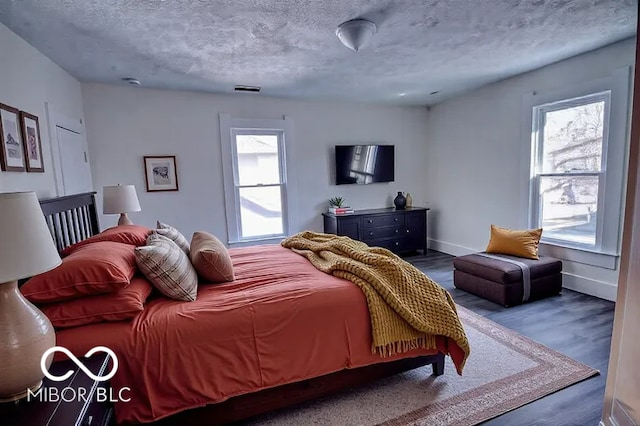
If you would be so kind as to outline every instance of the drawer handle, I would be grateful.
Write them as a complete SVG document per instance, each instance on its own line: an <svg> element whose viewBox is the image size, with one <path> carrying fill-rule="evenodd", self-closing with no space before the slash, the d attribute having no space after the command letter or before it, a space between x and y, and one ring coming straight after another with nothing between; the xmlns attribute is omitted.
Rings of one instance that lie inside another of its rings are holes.
<svg viewBox="0 0 640 426"><path fill-rule="evenodd" d="M398 222L399 219L398 218L394 218L394 221L397 222Z"/></svg>
<svg viewBox="0 0 640 426"><path fill-rule="evenodd" d="M400 232L399 231L397 228L395 231L396 234Z"/></svg>
<svg viewBox="0 0 640 426"><path fill-rule="evenodd" d="M368 219L367 221L369 224L373 223L373 220L372 219Z"/></svg>
<svg viewBox="0 0 640 426"><path fill-rule="evenodd" d="M369 235L372 236L374 235L373 232L369 232Z"/></svg>
<svg viewBox="0 0 640 426"><path fill-rule="evenodd" d="M398 246L399 244L399 242L395 242L395 245Z"/></svg>
<svg viewBox="0 0 640 426"><path fill-rule="evenodd" d="M407 228L406 233L410 233L410 230L408 229Z"/></svg>

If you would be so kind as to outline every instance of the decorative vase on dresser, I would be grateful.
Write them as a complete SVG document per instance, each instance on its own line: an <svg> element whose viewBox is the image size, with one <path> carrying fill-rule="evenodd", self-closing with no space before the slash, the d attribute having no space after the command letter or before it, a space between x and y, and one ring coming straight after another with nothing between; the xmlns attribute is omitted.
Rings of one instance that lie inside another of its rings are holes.
<svg viewBox="0 0 640 426"><path fill-rule="evenodd" d="M402 192L398 191L397 195L394 199L393 201L396 208L396 209L401 210L405 209L406 203L406 199Z"/></svg>
<svg viewBox="0 0 640 426"><path fill-rule="evenodd" d="M412 207L412 201L413 201L412 197L410 193L407 193L405 199L406 197L406 208L408 208Z"/></svg>

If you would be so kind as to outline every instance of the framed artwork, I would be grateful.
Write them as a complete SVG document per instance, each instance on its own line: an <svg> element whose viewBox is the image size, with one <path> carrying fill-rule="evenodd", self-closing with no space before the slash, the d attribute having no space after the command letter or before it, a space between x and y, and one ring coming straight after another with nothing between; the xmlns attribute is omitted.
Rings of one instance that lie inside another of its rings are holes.
<svg viewBox="0 0 640 426"><path fill-rule="evenodd" d="M22 131L23 142L26 167L27 172L44 172L44 164L42 154L42 150L38 118L39 117L20 110L20 120Z"/></svg>
<svg viewBox="0 0 640 426"><path fill-rule="evenodd" d="M147 192L162 191L178 191L178 185L176 165L176 156L144 156L146 187Z"/></svg>
<svg viewBox="0 0 640 426"><path fill-rule="evenodd" d="M0 104L0 142L1 146L0 153L0 169L3 171L25 171L25 166L24 152L22 135L20 129L19 111L16 109L7 105Z"/></svg>

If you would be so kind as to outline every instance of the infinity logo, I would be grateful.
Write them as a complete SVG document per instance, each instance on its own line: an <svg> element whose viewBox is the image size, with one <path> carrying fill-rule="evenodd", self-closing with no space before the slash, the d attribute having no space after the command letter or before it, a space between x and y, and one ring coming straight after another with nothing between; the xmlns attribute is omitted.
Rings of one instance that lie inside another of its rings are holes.
<svg viewBox="0 0 640 426"><path fill-rule="evenodd" d="M54 376L46 369L46 361L49 355L56 352L61 352L65 354L88 376L95 381L101 382L111 379L117 371L118 367L118 359L114 352L109 348L102 346L97 346L88 351L83 357L87 358L98 352L105 352L113 359L113 368L106 376L96 376L77 358L65 347L55 346L45 351L41 358L41 369L45 376L52 381L59 382L67 380L74 372L74 370L70 370L61 376Z"/></svg>

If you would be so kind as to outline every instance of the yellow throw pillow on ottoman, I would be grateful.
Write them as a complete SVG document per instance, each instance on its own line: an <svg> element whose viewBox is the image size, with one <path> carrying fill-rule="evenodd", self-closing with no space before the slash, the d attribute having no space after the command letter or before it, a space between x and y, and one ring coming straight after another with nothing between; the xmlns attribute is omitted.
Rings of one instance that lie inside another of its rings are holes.
<svg viewBox="0 0 640 426"><path fill-rule="evenodd" d="M487 253L503 254L532 259L538 259L538 247L542 232L542 228L529 230L512 230L491 225L491 235L489 243L486 249Z"/></svg>

